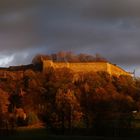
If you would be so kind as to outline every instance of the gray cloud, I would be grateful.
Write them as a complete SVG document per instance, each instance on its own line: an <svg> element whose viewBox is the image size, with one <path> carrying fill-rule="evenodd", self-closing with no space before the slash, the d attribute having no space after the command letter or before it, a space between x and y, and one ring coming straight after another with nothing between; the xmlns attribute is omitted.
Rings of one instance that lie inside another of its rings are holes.
<svg viewBox="0 0 140 140"><path fill-rule="evenodd" d="M131 71L136 66L140 74L139 62L140 58L140 38L139 40L140 32L140 0L77 0L73 1L69 0L13 0L6 0L4 1L0 1L0 65L4 66L24 64L30 63L33 56L38 53L49 53L62 50L77 52L83 52L92 54L99 53L101 54L112 62L117 64ZM7 57L8 61L5 61Z"/></svg>
<svg viewBox="0 0 140 140"><path fill-rule="evenodd" d="M139 17L140 15L140 1L138 0L108 0L102 1L104 0L93 0L92 2L92 0L88 3L86 10L82 13L85 13L85 16L93 17L95 16L97 18L112 18L129 17L127 18L132 17Z"/></svg>

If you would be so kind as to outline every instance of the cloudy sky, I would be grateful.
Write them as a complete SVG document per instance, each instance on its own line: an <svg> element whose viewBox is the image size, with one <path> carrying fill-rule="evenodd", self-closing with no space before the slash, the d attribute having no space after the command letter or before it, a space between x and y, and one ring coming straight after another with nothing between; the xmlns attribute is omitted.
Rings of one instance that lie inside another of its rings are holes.
<svg viewBox="0 0 140 140"><path fill-rule="evenodd" d="M53 53L59 51L71 51L77 53L88 53L92 54L99 53L110 61L120 66L124 69L130 71L136 70L136 74L140 77L140 0L0 0L0 66L5 66L26 64L30 63L34 55L41 53L45 54L49 53Z"/></svg>

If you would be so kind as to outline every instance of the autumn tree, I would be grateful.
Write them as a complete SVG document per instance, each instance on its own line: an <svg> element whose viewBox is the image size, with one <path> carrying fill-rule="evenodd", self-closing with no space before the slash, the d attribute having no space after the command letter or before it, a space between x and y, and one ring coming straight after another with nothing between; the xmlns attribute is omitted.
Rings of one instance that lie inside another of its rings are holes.
<svg viewBox="0 0 140 140"><path fill-rule="evenodd" d="M55 94L56 96L57 91L59 88L64 90L65 91L70 88L70 90L73 86L72 84L73 76L73 72L69 69L65 68L61 68L59 69L49 69L51 70L47 71L46 76L46 80L45 78L46 82L44 84L45 89L47 90L46 94L46 98L53 102L54 100Z"/></svg>
<svg viewBox="0 0 140 140"><path fill-rule="evenodd" d="M1 89L0 90L0 113L3 113L1 114L6 113L8 112L9 98L9 94Z"/></svg>
<svg viewBox="0 0 140 140"><path fill-rule="evenodd" d="M91 125L93 121L93 115L92 106L91 106L93 101L90 102L92 96L95 92L95 89L99 87L101 87L101 76L100 78L99 74L95 73L89 73L91 72L87 73L84 73L80 74L79 78L74 82L74 83L76 87L77 92L78 92L77 97L78 95L79 93L79 97L76 98L79 98L79 101L82 109L83 115L83 119L86 126L86 128L92 127L91 126Z"/></svg>
<svg viewBox="0 0 140 140"><path fill-rule="evenodd" d="M93 55L83 53L77 54L74 53L69 51L67 52L63 51L59 51L59 52L48 55L39 54L34 57L32 61L33 64L37 66L39 67L37 68L41 67L42 59L47 60L51 60L55 62L107 62L107 60L99 54Z"/></svg>
<svg viewBox="0 0 140 140"><path fill-rule="evenodd" d="M9 94L2 89L0 87L0 128L4 128L7 129L8 121L7 115L8 111L9 99Z"/></svg>
<svg viewBox="0 0 140 140"><path fill-rule="evenodd" d="M56 106L58 113L59 111L59 115L61 122L61 126L64 130L65 127L67 127L71 129L72 127L76 127L76 124L81 121L82 116L82 112L80 110L80 105L76 98L74 94L74 91L71 91L69 88L66 92L60 89L59 89L57 94L56 95Z"/></svg>

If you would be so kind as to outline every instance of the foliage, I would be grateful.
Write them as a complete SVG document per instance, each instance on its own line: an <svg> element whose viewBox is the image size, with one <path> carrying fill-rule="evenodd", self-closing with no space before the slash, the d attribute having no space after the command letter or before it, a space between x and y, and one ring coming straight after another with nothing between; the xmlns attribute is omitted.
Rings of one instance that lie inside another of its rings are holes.
<svg viewBox="0 0 140 140"><path fill-rule="evenodd" d="M67 52L61 51L60 52L49 55L43 55L39 54L34 57L32 61L32 62L34 65L38 65L42 63L42 59L47 60L53 60L55 62L97 62L95 61L100 62L106 62L108 61L99 54L91 55L82 53L78 54L75 54L71 52Z"/></svg>
<svg viewBox="0 0 140 140"><path fill-rule="evenodd" d="M131 115L130 115L135 109L138 113L140 110L140 79L122 75L119 77L112 76L105 72L99 72L95 73L91 72L83 73L75 73L67 68L60 68L56 69L50 68L45 74L37 71L29 70L24 70L23 77L19 77L14 79L9 78L5 81L1 81L0 90L0 114L10 113L14 113L15 108L23 108L28 115L29 113L29 124L35 123L39 119L44 121L48 127L55 128L68 128L83 127L90 128L107 126L110 127L113 122L122 122L118 124L120 127L124 126L128 126ZM69 60L74 61L79 61L72 53L67 54L63 53L58 54L53 54L53 59L65 60L69 58ZM80 59L85 59L83 55L79 55ZM72 56L73 60L71 60Z"/></svg>
<svg viewBox="0 0 140 140"><path fill-rule="evenodd" d="M60 118L62 124L63 122L62 127L63 125L66 127L70 127L69 128L76 126L76 122L75 124L76 121L77 123L80 122L82 116L82 112L80 110L80 105L77 100L74 94L74 92L68 89L68 91L66 92L62 91L64 90L59 89L57 94L56 95L56 106L58 113L58 114ZM67 122L68 126L65 125L66 124Z"/></svg>
<svg viewBox="0 0 140 140"><path fill-rule="evenodd" d="M0 113L3 114L4 114L8 112L9 98L9 94L3 90L1 88L0 91Z"/></svg>
<svg viewBox="0 0 140 140"><path fill-rule="evenodd" d="M39 121L38 116L33 112L29 112L28 116L27 120L28 118L28 125L32 125L38 123Z"/></svg>

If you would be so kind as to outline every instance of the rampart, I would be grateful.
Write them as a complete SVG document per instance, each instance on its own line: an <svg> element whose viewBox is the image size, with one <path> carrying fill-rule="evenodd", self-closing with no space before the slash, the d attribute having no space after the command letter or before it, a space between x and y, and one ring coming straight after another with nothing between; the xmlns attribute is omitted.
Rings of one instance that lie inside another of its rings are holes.
<svg viewBox="0 0 140 140"><path fill-rule="evenodd" d="M76 63L60 62L54 62L51 60L43 60L43 70L44 72L48 70L47 69L50 67L53 67L54 69L59 68L63 68L65 67L70 69L77 73L78 72L96 72L100 71L107 72L111 75L117 75L115 76L125 75L130 76L132 75L128 72L127 72L119 67L108 62L84 62L86 63L82 62Z"/></svg>

